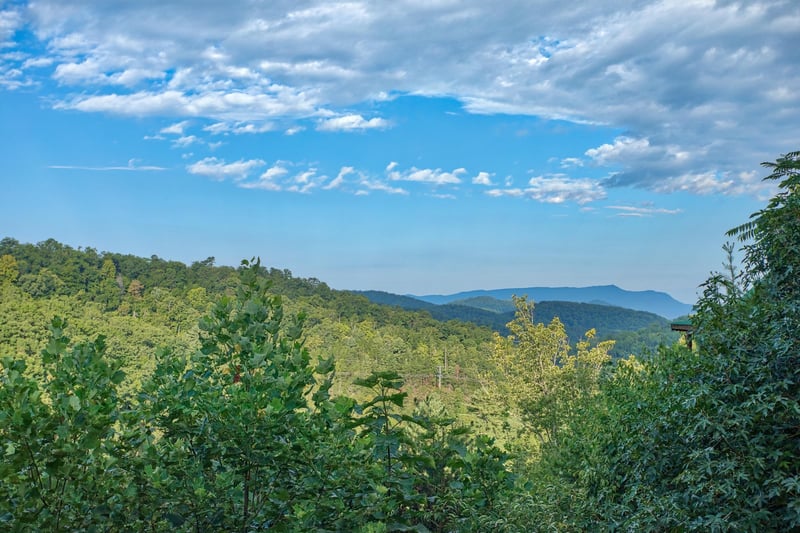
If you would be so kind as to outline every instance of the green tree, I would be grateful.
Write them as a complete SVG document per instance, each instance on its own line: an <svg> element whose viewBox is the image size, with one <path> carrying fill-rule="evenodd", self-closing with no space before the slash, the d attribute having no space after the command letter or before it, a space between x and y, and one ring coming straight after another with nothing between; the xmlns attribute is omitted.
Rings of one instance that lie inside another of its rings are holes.
<svg viewBox="0 0 800 533"><path fill-rule="evenodd" d="M19 279L19 284L21 288L32 296L38 298L42 298L57 295L62 291L64 284L62 280L53 272L47 268L42 268L35 274L23 274Z"/></svg>
<svg viewBox="0 0 800 533"><path fill-rule="evenodd" d="M97 288L97 298L103 305L106 310L113 310L118 308L121 302L122 291L119 286L117 280L117 271L114 262L107 257L103 262L100 272L100 279Z"/></svg>
<svg viewBox="0 0 800 533"><path fill-rule="evenodd" d="M25 361L3 358L0 392L0 440L5 454L0 465L0 520L15 530L75 531L101 528L118 517L120 500L116 495L125 476L119 469L115 425L119 414L116 388L124 378L119 362L106 359L103 337L68 349L69 339L64 336L65 323L56 317L50 326L51 338L42 355L44 372L41 381L27 376Z"/></svg>
<svg viewBox="0 0 800 533"><path fill-rule="evenodd" d="M203 311L209 306L209 300L206 289L203 287L194 287L188 291L186 299L187 299L189 304L195 309L199 311Z"/></svg>
<svg viewBox="0 0 800 533"><path fill-rule="evenodd" d="M0 257L0 285L9 284L13 284L17 279L19 275L19 270L17 262L13 255L5 254Z"/></svg>
<svg viewBox="0 0 800 533"><path fill-rule="evenodd" d="M501 374L501 388L521 412L527 424L539 438L540 443L556 442L560 431L571 411L574 401L578 396L591 394L597 389L600 371L603 365L610 361L609 351L613 346L613 341L605 341L593 346L591 340L594 336L594 330L590 330L582 341L576 345L577 352L573 354L563 325L556 316L548 326L535 321L534 304L525 298L514 297L513 301L517 309L514 320L506 325L511 333L507 339L497 335L493 357Z"/></svg>
<svg viewBox="0 0 800 533"><path fill-rule="evenodd" d="M176 502L164 516L175 527L235 530L279 524L293 511L292 505L304 485L302 478L311 466L302 462L306 455L300 451L311 443L308 432L315 430L314 413L325 412L331 380L332 362L324 362L315 368L301 340L303 316L285 320L280 297L269 294L269 283L259 275L260 263L246 263L242 275L243 281L236 298L222 297L201 321L202 349L189 359L181 359L168 354L162 358L146 391L150 401L147 408L164 437L157 442L161 455L174 458L175 463L153 474L165 491L160 498ZM314 376L318 371L324 377L320 383Z"/></svg>

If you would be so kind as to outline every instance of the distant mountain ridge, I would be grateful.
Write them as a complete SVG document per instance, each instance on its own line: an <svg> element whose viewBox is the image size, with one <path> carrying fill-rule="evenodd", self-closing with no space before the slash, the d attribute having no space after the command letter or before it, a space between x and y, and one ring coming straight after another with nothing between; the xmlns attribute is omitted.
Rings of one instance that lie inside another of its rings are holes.
<svg viewBox="0 0 800 533"><path fill-rule="evenodd" d="M652 350L660 344L670 344L678 338L669 328L669 321L661 316L649 312L593 303L554 301L539 301L535 303L534 321L548 324L555 316L560 319L571 342L576 342L590 329L596 329L599 339L612 338L619 341L612 351L613 356L624 357L632 353L644 354L646 350ZM515 313L513 303L486 296L474 297L439 305L409 297L380 291L351 291L367 298L373 303L426 312L434 319L442 321L457 320L491 328L503 335L509 334L506 324L514 319Z"/></svg>
<svg viewBox="0 0 800 533"><path fill-rule="evenodd" d="M406 295L411 298L438 305L456 303L481 297L489 297L503 301L510 301L513 295L521 296L526 295L535 302L544 301L558 301L600 304L620 307L653 313L669 319L690 314L692 305L678 301L666 293L652 290L640 291L629 291L613 285L604 286L574 287L536 287L483 290L475 290L446 295Z"/></svg>

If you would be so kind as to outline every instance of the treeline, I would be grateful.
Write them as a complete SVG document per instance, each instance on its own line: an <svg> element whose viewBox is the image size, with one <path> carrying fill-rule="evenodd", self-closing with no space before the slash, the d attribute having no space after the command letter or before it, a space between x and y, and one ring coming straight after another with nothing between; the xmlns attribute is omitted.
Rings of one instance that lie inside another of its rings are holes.
<svg viewBox="0 0 800 533"><path fill-rule="evenodd" d="M236 290L242 268L214 265L214 257L187 265L179 262L85 249L75 249L51 239L37 244L22 243L6 237L0 243L0 348L5 354L24 355L36 366L36 356L46 343L46 325L56 314L68 319L70 335L78 341L87 340L93 332L105 335L115 356L122 360L129 377L124 385L140 382L154 367L153 349L163 346L182 351L197 346L197 321L213 301ZM350 292L333 290L319 280L294 277L290 271L259 266L260 275L270 282L272 292L282 296L286 309L306 313L306 344L317 357L335 356L341 379L336 380L335 391L358 393L349 385L355 377L367 375L374 368L399 372L405 376L414 396L423 397L434 387L449 395L446 401L464 414L490 372L491 330L458 321L437 321L428 314L380 306Z"/></svg>
<svg viewBox="0 0 800 533"><path fill-rule="evenodd" d="M554 301L536 302L534 320L547 324L557 317L562 323L571 342L578 342L588 330L595 329L599 339L616 341L610 352L617 359L634 354L641 356L655 352L660 345L670 345L678 340L678 335L670 330L669 321L653 313L600 304ZM445 304L434 304L413 298L379 291L357 291L372 302L404 309L424 311L434 318L442 321L457 320L487 327L503 335L509 335L507 324L514 319L516 310L513 303L489 297L477 297Z"/></svg>

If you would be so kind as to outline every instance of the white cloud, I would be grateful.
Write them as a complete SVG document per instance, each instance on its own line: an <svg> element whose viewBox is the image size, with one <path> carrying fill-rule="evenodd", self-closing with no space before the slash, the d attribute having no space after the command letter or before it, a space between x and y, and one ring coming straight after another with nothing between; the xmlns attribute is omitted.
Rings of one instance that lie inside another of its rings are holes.
<svg viewBox="0 0 800 533"><path fill-rule="evenodd" d="M450 185L459 184L463 181L460 176L466 175L466 169L462 168L458 168L450 172L446 172L439 169L419 169L415 167L403 172L394 170L398 165L393 162L387 168L388 178L393 181L405 181L425 183L436 185Z"/></svg>
<svg viewBox="0 0 800 533"><path fill-rule="evenodd" d="M648 138L636 139L622 136L616 138L613 144L604 144L596 148L588 150L584 153L598 164L602 165L635 159L639 159L655 150L650 145Z"/></svg>
<svg viewBox="0 0 800 533"><path fill-rule="evenodd" d="M275 126L269 122L263 122L259 124L250 123L238 124L232 129L233 133L238 134L253 134L262 133L274 130Z"/></svg>
<svg viewBox="0 0 800 533"><path fill-rule="evenodd" d="M53 64L55 60L50 57L37 57L24 60L22 67L23 69L34 68L40 68L47 67Z"/></svg>
<svg viewBox="0 0 800 533"><path fill-rule="evenodd" d="M316 129L320 131L352 131L372 129L385 129L391 124L385 119L376 117L368 120L364 119L361 115L352 114L339 117L330 118L322 121L318 124Z"/></svg>
<svg viewBox="0 0 800 533"><path fill-rule="evenodd" d="M111 83L121 85L128 87L132 87L144 81L151 80L162 80L166 78L166 73L158 70L143 68L131 68L115 73L107 78Z"/></svg>
<svg viewBox="0 0 800 533"><path fill-rule="evenodd" d="M225 161L214 157L208 157L187 166L187 171L192 174L205 176L218 180L232 179L236 181L240 181L246 179L253 170L264 165L264 161L259 159L245 160L241 160L231 163L225 163Z"/></svg>
<svg viewBox="0 0 800 533"><path fill-rule="evenodd" d="M238 187L246 189L258 189L278 192L282 190L281 185L271 180L259 179L258 181L252 182L242 182L238 184Z"/></svg>
<svg viewBox="0 0 800 533"><path fill-rule="evenodd" d="M657 184L655 188L656 192L668 193L680 191L704 195L720 193L725 194L732 194L737 192L737 181L726 175L722 175L712 172L705 172L703 173L689 173L664 179Z"/></svg>
<svg viewBox="0 0 800 533"><path fill-rule="evenodd" d="M559 176L549 177L540 176L529 179L529 186L525 191L527 196L536 200L548 203L562 203L566 201L576 202L581 205L605 198L607 193L598 182L590 179L572 179Z"/></svg>
<svg viewBox="0 0 800 533"><path fill-rule="evenodd" d="M0 44L4 45L11 45L11 39L14 34L22 25L22 15L17 9L11 8L8 8L0 10Z"/></svg>
<svg viewBox="0 0 800 533"><path fill-rule="evenodd" d="M230 132L231 127L229 123L223 122L216 122L216 123L205 126L201 129L213 135L217 135L226 133Z"/></svg>
<svg viewBox="0 0 800 533"><path fill-rule="evenodd" d="M57 108L73 109L88 112L103 112L133 116L144 116L151 115L204 117L233 120L249 120L308 114L314 114L314 102L302 93L289 94L286 90L277 93L235 92L212 91L199 94L187 94L173 89L159 92L143 91L127 94L112 93L103 95L81 96L56 104Z"/></svg>
<svg viewBox="0 0 800 533"><path fill-rule="evenodd" d="M173 140L173 146L178 147L184 148L196 143L201 143L202 141L194 135L190 135L186 136L182 136L178 138Z"/></svg>
<svg viewBox="0 0 800 533"><path fill-rule="evenodd" d="M492 189L486 192L487 195L495 197L508 196L529 198L540 202L558 204L568 202L572 202L582 205L605 198L606 194L605 190L597 181L585 178L575 179L560 175L553 176L537 176L530 179L527 188Z"/></svg>
<svg viewBox="0 0 800 533"><path fill-rule="evenodd" d="M493 189L486 191L486 194L493 197L509 196L516 197L521 197L525 195L525 191L519 188L510 188L508 189Z"/></svg>
<svg viewBox="0 0 800 533"><path fill-rule="evenodd" d="M286 175L289 173L288 169L280 164L274 165L276 166L271 167L264 172L260 177L260 179L265 180L272 181L276 179Z"/></svg>
<svg viewBox="0 0 800 533"><path fill-rule="evenodd" d="M405 2L400 9L384 3L359 0L331 4L310 0L298 4L239 0L199 9L187 2L126 2L40 0L24 6L0 10L0 48L14 48L17 29L42 41L31 49L44 50L39 57L0 58L0 86L12 89L33 83L30 77L52 76L70 92L56 107L129 116L188 117L253 124L275 120L288 135L297 131L291 121L316 121L320 130L347 131L389 127L389 118L368 118L346 111L399 95L444 96L459 99L467 112L522 114L614 127L632 142L614 141L562 160L571 169L583 154L593 165L614 165L617 179L608 185L665 190L681 181L704 182L697 176L712 174L731 191L759 192L759 183L739 180L742 171L758 170L755 163L795 149L800 142L796 127L800 117L797 35L800 3L782 0L722 1L635 0L583 2L579 6L553 0L533 4L514 1L501 7L479 0L452 2Z"/></svg>
<svg viewBox="0 0 800 533"><path fill-rule="evenodd" d="M50 165L46 168L68 170L100 171L162 171L167 169L164 167L148 165L139 165L136 159L129 159L127 166L87 166L65 165Z"/></svg>
<svg viewBox="0 0 800 533"><path fill-rule="evenodd" d="M631 206L613 205L605 208L618 211L618 216L628 216L643 217L662 214L669 215L675 215L681 213L682 209L674 209L658 208L651 206Z"/></svg>
<svg viewBox="0 0 800 533"><path fill-rule="evenodd" d="M163 134L167 134L183 136L186 130L189 125L189 121L182 121L170 125L161 129L159 133Z"/></svg>
<svg viewBox="0 0 800 533"><path fill-rule="evenodd" d="M287 187L287 191L305 194L309 193L314 189L318 187L328 179L327 176L317 174L317 169L311 168L294 176L292 180L293 182Z"/></svg>
<svg viewBox="0 0 800 533"><path fill-rule="evenodd" d="M27 77L25 71L27 62L31 60L26 53L11 51L0 54L0 89L4 88L9 90L13 90L32 85L33 81ZM0 51L7 49L13 49L17 46L13 39L16 32L24 26L22 11L10 5L7 9L0 8Z"/></svg>
<svg viewBox="0 0 800 533"><path fill-rule="evenodd" d="M262 173L256 181L238 180L237 187L248 189L258 189L278 192L282 191L306 194L319 187L329 178L324 175L319 175L316 168L310 168L294 173L290 168L298 166L288 161L279 161Z"/></svg>
<svg viewBox="0 0 800 533"><path fill-rule="evenodd" d="M272 131L276 128L273 123L264 121L259 123L247 122L219 122L203 127L203 131L209 132L213 135L232 133L237 135L244 134L257 134Z"/></svg>
<svg viewBox="0 0 800 533"><path fill-rule="evenodd" d="M364 178L358 184L365 189L361 189L354 194L359 195L364 195L369 193L369 191L377 191L397 195L409 195L409 191L400 187L395 187L383 182Z"/></svg>
<svg viewBox="0 0 800 533"><path fill-rule="evenodd" d="M472 179L472 183L477 185L492 186L493 184L491 180L491 174L484 172L479 172L479 174Z"/></svg>
<svg viewBox="0 0 800 533"><path fill-rule="evenodd" d="M336 177L328 184L323 188L327 190L338 188L342 186L345 182L345 179L347 176L355 173L355 168L351 166L342 167Z"/></svg>
<svg viewBox="0 0 800 533"><path fill-rule="evenodd" d="M273 191L279 191L283 190L283 186L281 182L282 178L289 174L289 170L281 163L277 163L269 168L261 174L258 180L253 182L239 182L238 186L242 188L251 189L259 189Z"/></svg>
<svg viewBox="0 0 800 533"><path fill-rule="evenodd" d="M647 139L624 137L616 137L612 145L608 143L586 151L585 155L596 165L609 167L613 169L604 183L607 187L631 186L650 189L659 193L687 192L700 195L717 194L733 195L750 194L761 194L771 189L772 184L762 182L756 178L758 172L751 170L734 172L721 170L703 159L713 148L713 144L696 148L694 152L684 150L675 145L653 145Z"/></svg>

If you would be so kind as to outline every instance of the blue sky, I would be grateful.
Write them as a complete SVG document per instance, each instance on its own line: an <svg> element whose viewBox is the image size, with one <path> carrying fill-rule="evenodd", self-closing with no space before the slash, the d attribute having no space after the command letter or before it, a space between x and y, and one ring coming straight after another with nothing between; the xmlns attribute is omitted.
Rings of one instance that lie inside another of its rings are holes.
<svg viewBox="0 0 800 533"><path fill-rule="evenodd" d="M758 164L800 147L800 4L793 1L598 1L575 6L562 2L421 0L328 2L64 1L0 2L0 235L32 243L52 237L70 245L192 262L213 255L221 265L258 255L269 265L318 278L339 289L378 289L401 293L444 293L480 288L616 284L626 289L661 289L686 302L693 301L699 284L721 264L725 230L742 222L773 193Z"/></svg>

